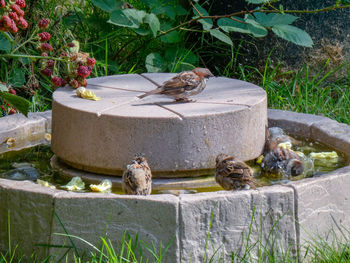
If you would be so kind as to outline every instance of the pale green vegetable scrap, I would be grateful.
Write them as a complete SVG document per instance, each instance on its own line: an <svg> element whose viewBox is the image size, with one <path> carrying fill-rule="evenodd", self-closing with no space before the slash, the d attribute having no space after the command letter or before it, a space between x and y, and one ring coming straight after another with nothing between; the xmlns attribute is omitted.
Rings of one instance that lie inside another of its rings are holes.
<svg viewBox="0 0 350 263"><path fill-rule="evenodd" d="M52 189L56 189L56 187L50 183L48 182L43 180L37 179L37 183L45 187L47 187Z"/></svg>
<svg viewBox="0 0 350 263"><path fill-rule="evenodd" d="M90 185L90 189L94 192L109 193L111 192L112 184L111 180L107 179L104 179L101 183L97 185L93 184Z"/></svg>
<svg viewBox="0 0 350 263"><path fill-rule="evenodd" d="M69 191L81 191L85 189L85 184L80 177L73 177L71 180L67 185L61 186L61 188L64 188L68 190Z"/></svg>

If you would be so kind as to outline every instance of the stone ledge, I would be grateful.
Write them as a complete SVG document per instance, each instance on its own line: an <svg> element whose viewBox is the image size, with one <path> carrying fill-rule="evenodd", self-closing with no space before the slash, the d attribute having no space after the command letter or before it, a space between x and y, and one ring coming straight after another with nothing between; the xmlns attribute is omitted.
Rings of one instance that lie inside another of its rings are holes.
<svg viewBox="0 0 350 263"><path fill-rule="evenodd" d="M72 193L45 188L30 182L22 182L0 179L0 211L11 210L12 241L24 248L27 256L36 248L35 243L42 242L61 243L65 239L52 233L63 232L58 222L51 214L54 209L70 232L97 244L99 235L103 233L103 226L107 225L108 237L115 242L119 241L124 229L129 226L133 234L135 229L141 231L140 238L145 241L152 240L157 244L166 243L174 236L174 242L167 254L167 262L187 262L191 256L192 262L200 262L204 254L204 242L209 228L212 209L216 205L211 233L214 244L223 244L223 252L227 257L232 250L242 248L242 239L252 217L252 207L256 208L256 223L252 229L251 240L268 240L272 223L279 220L275 230L280 233L275 240L284 250L289 249L294 250L310 240L310 235L318 234L324 236L329 233L330 227L336 230L337 224L350 229L350 207L348 191L350 184L350 167L348 166L318 178L305 179L282 186L271 186L249 191L229 192L225 191L178 196L158 195L143 197L112 195L114 194ZM300 135L305 131L305 135L317 140L329 140L332 145L345 153L349 158L348 145L348 126L323 117L273 110L269 110L269 123L286 129L288 133L294 131ZM0 249L7 249L7 231L0 231ZM14 124L19 119L25 126L26 121L19 115L7 117L6 122ZM0 213L0 229L7 229L7 213ZM0 137L5 135L9 129L0 130ZM48 252L40 249L39 256L43 256ZM58 249L50 249L49 253L59 253ZM86 245L79 243L79 249L85 249ZM38 121L43 125L47 122ZM147 225L142 225L146 219ZM260 236L261 225L263 232ZM213 252L210 248L209 254Z"/></svg>

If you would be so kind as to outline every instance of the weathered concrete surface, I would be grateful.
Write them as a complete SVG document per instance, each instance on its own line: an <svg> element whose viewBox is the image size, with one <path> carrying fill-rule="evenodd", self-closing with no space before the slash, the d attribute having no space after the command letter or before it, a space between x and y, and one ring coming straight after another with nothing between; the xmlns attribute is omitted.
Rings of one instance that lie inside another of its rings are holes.
<svg viewBox="0 0 350 263"><path fill-rule="evenodd" d="M152 248L152 241L154 245L158 250L161 245L163 250L171 241L172 243L163 262L179 262L179 242L178 229L179 225L178 216L178 198L171 195L157 195L145 197L141 196L120 196L112 194L74 193L62 191L55 196L55 202L54 209L65 228L70 235L75 235L83 239L100 248L101 242L100 237L104 237L108 240L109 239L116 248L120 247L121 239L126 230L134 239L138 233L138 238ZM64 244L69 245L68 238L53 233L65 233L61 225L57 220L53 220L51 242L53 244ZM90 246L74 238L74 242L81 252L91 250ZM50 254L55 255L59 255L64 253L65 249L50 249ZM144 261L146 256L150 258L149 262L152 262L153 258L144 248Z"/></svg>
<svg viewBox="0 0 350 263"><path fill-rule="evenodd" d="M301 247L307 245L321 237L325 240L332 240L337 237L340 240L344 238L343 233L347 233L350 228L350 197L349 193L350 181L350 167L348 166L332 172L325 176L318 178L306 179L290 183L289 186L293 188L295 192L295 197L297 204L297 218L299 243Z"/></svg>
<svg viewBox="0 0 350 263"><path fill-rule="evenodd" d="M43 259L48 253L48 249L37 245L40 244L49 244L51 232L51 222L53 214L53 203L54 195L57 191L46 188L28 181L15 181L0 179L0 239L0 250L5 252L8 248L8 222L10 225L10 234L12 250L18 244L18 255L25 254L27 259L34 252L37 254L39 259Z"/></svg>
<svg viewBox="0 0 350 263"><path fill-rule="evenodd" d="M7 151L9 148L13 150L20 149L24 147L28 147L36 145L44 142L44 138L46 133L50 133L51 127L51 111L36 114L32 113L29 113L27 118L21 114L17 114L0 118L0 153ZM14 138L14 143L9 146L6 141L10 138Z"/></svg>
<svg viewBox="0 0 350 263"><path fill-rule="evenodd" d="M253 159L260 155L264 144L265 134L265 126L267 122L266 101L266 94L264 90L252 84L232 79L219 77L210 79L205 90L194 98L197 102L185 103L174 103L172 99L162 96L150 96L140 100L136 96L157 86L149 79L161 84L175 74L159 74L125 75L102 78L100 83L99 78L90 80L95 84L87 87L101 97L101 101L90 101L81 99L74 95L75 91L67 87L59 89L53 94L53 124L52 149L57 156L72 166L86 171L116 175L121 175L126 166L137 152L141 152L145 154L152 169L153 177L178 177L203 175L215 167L215 157L222 152L234 155L243 160Z"/></svg>
<svg viewBox="0 0 350 263"><path fill-rule="evenodd" d="M182 262L203 262L208 233L210 230L210 238L206 256L207 259L214 255L217 261L223 256L225 260L230 260L233 252L241 256L245 253L257 253L260 247L260 253L264 244L269 244L268 247L274 247L279 251L286 251L289 249L295 253L296 249L296 235L294 219L294 197L293 190L288 187L278 186L273 186L264 189L253 191L238 191L236 192L224 191L212 193L204 193L193 195L180 195L180 245ZM248 238L251 244L258 241L258 245L250 252L246 252L250 249L245 245ZM248 233L251 226L251 234ZM277 222L275 226L272 225Z"/></svg>
<svg viewBox="0 0 350 263"><path fill-rule="evenodd" d="M128 230L132 235L138 232L140 240L147 242L153 240L158 247L162 241L163 247L174 237L172 245L166 255L166 262L190 262L201 262L204 256L205 242L209 229L212 213L214 208L213 220L210 231L211 241L208 246L207 257L213 255L214 250L219 248L219 254L228 258L232 251L242 255L245 248L241 241L247 238L249 227L252 221L251 242L257 241L284 251L289 250L293 253L317 234L326 237L332 228L340 238L339 226L350 230L350 206L348 190L350 186L350 168L348 166L318 178L305 179L282 186L270 186L247 191L230 192L226 191L176 196L164 195L156 195L145 197L123 196L110 194L72 193L44 188L31 182L22 182L0 179L0 244L0 250L5 251L8 247L7 226L8 212L10 209L11 240L22 248L27 257L34 251L38 251L40 257L44 257L46 253L62 255L63 249L50 249L50 251L36 247L38 243L62 245L67 244L67 239L54 233L65 233L59 222L53 215L54 210L70 234L79 236L95 245L99 244L99 236L105 234L117 248L124 230ZM327 118L282 111L269 110L269 123L283 128L292 134L296 133L320 141L328 140L331 145L345 153L349 157L348 126L338 123ZM80 252L88 248L86 244L74 239ZM5 119L9 124L21 117L16 115ZM7 133L9 129L0 129L0 137ZM40 122L44 127L46 122ZM18 133L18 137L25 134Z"/></svg>

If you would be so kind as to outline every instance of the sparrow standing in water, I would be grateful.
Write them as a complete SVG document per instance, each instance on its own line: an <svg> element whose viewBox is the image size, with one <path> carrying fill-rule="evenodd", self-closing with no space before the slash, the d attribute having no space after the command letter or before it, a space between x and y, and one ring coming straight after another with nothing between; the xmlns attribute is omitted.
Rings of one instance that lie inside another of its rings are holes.
<svg viewBox="0 0 350 263"><path fill-rule="evenodd" d="M206 86L206 80L209 78L214 76L209 69L205 68L196 68L191 71L184 71L180 73L171 79L164 82L161 86L142 95L138 96L140 99L150 95L162 94L175 99L175 101L185 101L187 102L192 101L187 97L191 96L196 95L203 91Z"/></svg>
<svg viewBox="0 0 350 263"><path fill-rule="evenodd" d="M270 135L269 130L266 130L266 139L264 151L264 157L262 161L261 166L264 171L272 173L285 175L290 176L298 176L304 172L304 166L298 154L292 150L288 149L278 146L278 139Z"/></svg>
<svg viewBox="0 0 350 263"><path fill-rule="evenodd" d="M219 154L216 159L216 171L215 176L216 182L226 190L230 190L249 189L251 186L254 190L256 188L255 186L256 182L253 178L253 170L246 164L242 161L236 159L235 157L224 154Z"/></svg>
<svg viewBox="0 0 350 263"><path fill-rule="evenodd" d="M125 194L132 195L151 195L152 177L151 170L147 162L146 158L141 155L136 155L132 163L127 165L126 169L123 174L122 179L122 188Z"/></svg>

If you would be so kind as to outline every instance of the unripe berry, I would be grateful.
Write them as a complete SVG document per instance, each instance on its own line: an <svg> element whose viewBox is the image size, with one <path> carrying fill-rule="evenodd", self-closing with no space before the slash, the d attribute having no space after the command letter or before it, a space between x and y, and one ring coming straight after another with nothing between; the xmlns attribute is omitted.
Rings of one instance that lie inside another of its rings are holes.
<svg viewBox="0 0 350 263"><path fill-rule="evenodd" d="M69 47L75 47L75 44L72 42L71 42L66 45Z"/></svg>
<svg viewBox="0 0 350 263"><path fill-rule="evenodd" d="M85 78L79 78L78 81L80 85L81 86L86 87L87 86L87 82Z"/></svg>
<svg viewBox="0 0 350 263"><path fill-rule="evenodd" d="M51 35L47 32L41 32L43 33L39 33L39 37L41 42L45 42L49 40L51 37Z"/></svg>
<svg viewBox="0 0 350 263"><path fill-rule="evenodd" d="M54 86L59 87L63 86L65 81L64 80L63 78L56 76L52 78L52 82Z"/></svg>
<svg viewBox="0 0 350 263"><path fill-rule="evenodd" d="M45 68L41 70L41 73L46 76L50 77L52 74L52 70L49 68Z"/></svg>
<svg viewBox="0 0 350 263"><path fill-rule="evenodd" d="M51 21L47 18L40 20L38 24L38 25L40 29L46 29L49 25L49 21Z"/></svg>
<svg viewBox="0 0 350 263"><path fill-rule="evenodd" d="M78 86L80 86L78 81L76 79L72 79L69 83L70 86L76 89L80 87Z"/></svg>
<svg viewBox="0 0 350 263"><path fill-rule="evenodd" d="M54 63L56 63L52 60L48 60L47 62L47 66L50 67L54 67Z"/></svg>
<svg viewBox="0 0 350 263"><path fill-rule="evenodd" d="M25 0L16 0L16 4L22 8L25 8L26 7L26 3Z"/></svg>
<svg viewBox="0 0 350 263"><path fill-rule="evenodd" d="M61 51L60 57L68 57L68 53L63 51L62 53Z"/></svg>
<svg viewBox="0 0 350 263"><path fill-rule="evenodd" d="M46 57L49 55L45 52L44 52L40 55Z"/></svg>
<svg viewBox="0 0 350 263"><path fill-rule="evenodd" d="M13 21L9 16L5 15L3 16L2 16L1 20L3 24L4 27L6 28L10 28L12 24L12 20Z"/></svg>
<svg viewBox="0 0 350 263"><path fill-rule="evenodd" d="M48 43L42 43L40 47L41 50L46 51L52 51L53 49L53 47Z"/></svg>
<svg viewBox="0 0 350 263"><path fill-rule="evenodd" d="M24 16L24 11L16 4L12 4L10 8L18 14L18 16Z"/></svg>
<svg viewBox="0 0 350 263"><path fill-rule="evenodd" d="M10 18L17 22L19 19L18 14L15 12L9 12L9 14L8 14Z"/></svg>
<svg viewBox="0 0 350 263"><path fill-rule="evenodd" d="M16 90L14 89L9 89L9 93L14 94L12 95L16 95Z"/></svg>
<svg viewBox="0 0 350 263"><path fill-rule="evenodd" d="M94 66L96 62L94 58L88 58L87 63L88 66Z"/></svg>
<svg viewBox="0 0 350 263"><path fill-rule="evenodd" d="M12 108L11 108L8 114L11 115L17 113L16 109Z"/></svg>
<svg viewBox="0 0 350 263"><path fill-rule="evenodd" d="M12 33L17 33L18 32L18 28L15 22L12 20L12 25L11 23L10 29Z"/></svg>
<svg viewBox="0 0 350 263"><path fill-rule="evenodd" d="M86 66L82 66L82 65L78 67L77 71L78 75L84 78L88 77L91 73L91 72Z"/></svg>
<svg viewBox="0 0 350 263"><path fill-rule="evenodd" d="M19 17L18 23L17 23L20 28L25 29L28 27L28 23L27 22L23 17Z"/></svg>

